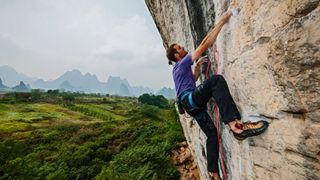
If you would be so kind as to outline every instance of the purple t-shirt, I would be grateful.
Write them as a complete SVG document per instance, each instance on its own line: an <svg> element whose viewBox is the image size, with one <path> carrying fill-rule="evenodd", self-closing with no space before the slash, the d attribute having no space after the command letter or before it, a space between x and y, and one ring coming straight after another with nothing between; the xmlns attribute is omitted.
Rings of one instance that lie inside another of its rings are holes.
<svg viewBox="0 0 320 180"><path fill-rule="evenodd" d="M193 91L196 87L194 78L191 67L193 63L191 54L187 54L184 58L177 62L173 68L173 77L175 85L176 93L176 94L178 98L181 94L183 92L187 90Z"/></svg>

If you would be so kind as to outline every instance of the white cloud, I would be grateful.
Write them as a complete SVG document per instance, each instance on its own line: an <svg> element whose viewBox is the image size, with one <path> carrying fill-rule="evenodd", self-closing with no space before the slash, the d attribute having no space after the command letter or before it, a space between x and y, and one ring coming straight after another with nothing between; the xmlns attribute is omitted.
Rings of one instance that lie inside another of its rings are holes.
<svg viewBox="0 0 320 180"><path fill-rule="evenodd" d="M126 63L138 63L138 64L146 62L151 56L155 54L159 54L161 50L161 45L153 36L147 26L145 22L145 18L138 16L134 16L124 23L113 27L111 31L107 36L105 42L106 44L94 51L94 54L98 56L104 55L108 57L111 55L112 58L115 54L115 52L124 53L124 55L129 54L132 56L132 59Z"/></svg>
<svg viewBox="0 0 320 180"><path fill-rule="evenodd" d="M166 66L166 61L164 49L161 43L155 38L147 27L145 17L135 16L126 21L125 23L114 26L106 37L105 44L93 51L94 58L100 65L103 64L107 71L109 71L110 75L115 74L126 77L135 84L147 84L153 87L159 88L162 86L168 86L172 87L170 67ZM167 82L165 85L162 83Z"/></svg>
<svg viewBox="0 0 320 180"><path fill-rule="evenodd" d="M9 34L5 33L0 31L0 39L4 39L9 37Z"/></svg>

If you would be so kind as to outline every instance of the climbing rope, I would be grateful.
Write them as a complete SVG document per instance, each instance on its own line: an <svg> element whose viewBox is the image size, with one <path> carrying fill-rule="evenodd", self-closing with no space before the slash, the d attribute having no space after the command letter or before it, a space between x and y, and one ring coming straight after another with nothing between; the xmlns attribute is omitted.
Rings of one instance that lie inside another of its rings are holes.
<svg viewBox="0 0 320 180"><path fill-rule="evenodd" d="M220 163L221 169L223 173L224 179L227 180L227 175L224 162L223 159L222 153L222 149L220 137L219 124L219 112L217 104L215 104L212 110L215 114L215 120L217 132L217 135L218 139ZM209 77L209 73L211 65L212 60L216 57L215 60L216 71L215 72L216 76L219 72L219 69L220 55L216 45L213 45L212 48L213 49L210 54L208 63L205 75L205 79L208 79Z"/></svg>

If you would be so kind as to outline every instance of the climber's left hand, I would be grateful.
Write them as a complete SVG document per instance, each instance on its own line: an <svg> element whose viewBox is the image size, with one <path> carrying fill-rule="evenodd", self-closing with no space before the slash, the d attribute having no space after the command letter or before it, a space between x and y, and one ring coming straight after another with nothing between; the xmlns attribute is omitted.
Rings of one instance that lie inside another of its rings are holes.
<svg viewBox="0 0 320 180"><path fill-rule="evenodd" d="M207 56L203 56L199 58L196 63L196 66L201 67L199 66L205 62L208 62L208 57Z"/></svg>

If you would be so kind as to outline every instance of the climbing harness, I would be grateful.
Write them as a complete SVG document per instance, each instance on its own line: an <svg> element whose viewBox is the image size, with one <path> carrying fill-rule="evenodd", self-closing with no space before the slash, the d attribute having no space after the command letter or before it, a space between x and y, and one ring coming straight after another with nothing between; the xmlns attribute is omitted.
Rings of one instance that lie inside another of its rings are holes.
<svg viewBox="0 0 320 180"><path fill-rule="evenodd" d="M219 124L218 119L219 121L219 112L217 104L215 104L212 110L215 114L215 120L217 132L217 135L218 139L220 163L221 169L223 173L224 179L227 180L227 175L224 162L223 160L222 153L221 141L220 137ZM209 77L209 73L211 65L212 60L216 57L215 60L216 71L215 72L216 76L219 72L219 69L220 55L218 50L215 44L214 46L213 44L212 48L213 50L211 51L207 67L205 75L205 79L208 79Z"/></svg>
<svg viewBox="0 0 320 180"><path fill-rule="evenodd" d="M201 116L203 116L204 112L206 112L206 108L200 107L197 106L194 102L192 96L192 91L185 91L179 96L181 97L177 99L179 99L179 104L180 102L181 106L185 112L191 112L195 110L203 110L203 112L198 114L193 117L198 118ZM187 114L189 113L185 113L183 114Z"/></svg>
<svg viewBox="0 0 320 180"><path fill-rule="evenodd" d="M183 108L184 108L184 110L188 112L191 111L198 109L200 109L194 102L192 96L192 91L186 91L182 93L180 100L181 103Z"/></svg>

